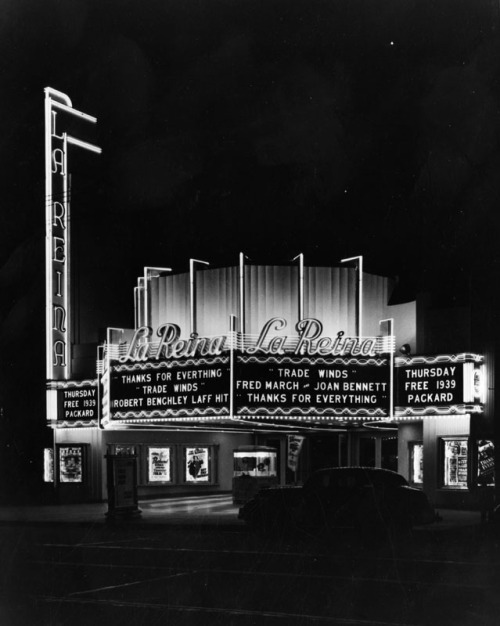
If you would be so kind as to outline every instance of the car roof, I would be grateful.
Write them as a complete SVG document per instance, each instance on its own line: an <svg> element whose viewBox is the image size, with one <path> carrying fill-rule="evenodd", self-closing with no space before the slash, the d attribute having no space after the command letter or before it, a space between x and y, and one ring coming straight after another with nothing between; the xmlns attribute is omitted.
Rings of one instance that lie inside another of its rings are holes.
<svg viewBox="0 0 500 626"><path fill-rule="evenodd" d="M312 481L312 482L324 475L343 475L348 474L362 476L371 480L385 480L393 484L407 485L406 479L398 473L387 469L362 466L354 466L352 467L341 467L323 468L312 473L307 480L307 482Z"/></svg>

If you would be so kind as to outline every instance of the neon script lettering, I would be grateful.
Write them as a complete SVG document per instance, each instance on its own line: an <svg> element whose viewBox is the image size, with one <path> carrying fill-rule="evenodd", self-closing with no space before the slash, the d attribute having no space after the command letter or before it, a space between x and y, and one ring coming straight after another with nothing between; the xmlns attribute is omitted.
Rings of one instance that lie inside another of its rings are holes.
<svg viewBox="0 0 500 626"><path fill-rule="evenodd" d="M274 334L286 328L286 319L275 317L268 321L263 327L254 345L247 346L241 350L247 354L281 355L288 354L315 356L341 356L346 355L355 356L372 357L381 352L376 338L345 337L344 331L338 332L336 338L322 337L323 327L321 321L311 318L300 321L295 327L297 334L293 336ZM230 348L227 336L199 337L197 333L193 333L186 339L181 339L181 330L178 325L169 323L159 327L157 332L160 342L152 343L153 329L147 326L142 326L136 330L125 354L118 359L121 363L130 362L189 357L219 356Z"/></svg>

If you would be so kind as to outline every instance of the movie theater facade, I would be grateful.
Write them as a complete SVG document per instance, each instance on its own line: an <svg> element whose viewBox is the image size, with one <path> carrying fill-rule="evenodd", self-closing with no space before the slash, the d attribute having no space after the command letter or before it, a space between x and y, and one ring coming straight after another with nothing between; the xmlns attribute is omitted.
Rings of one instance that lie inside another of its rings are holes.
<svg viewBox="0 0 500 626"><path fill-rule="evenodd" d="M239 479L256 485L298 483L319 467L365 465L397 470L426 491L437 506L474 506L480 485L494 481L491 360L486 351L474 349L474 342L453 340L445 352L428 350L432 326L415 301L394 304L392 280L363 271L362 256L319 267L307 265L302 254L286 265L265 265L249 261L242 255L227 267L212 267L205 261L190 259L186 272L146 266L131 293L135 328L108 328L105 341L96 345L90 368L81 366L82 347L76 343L72 291L68 157L71 148L100 154L100 148L64 132L68 117L85 124L97 122L95 118L74 109L68 96L51 88L45 88L46 241L46 338L47 422L53 433L53 447L44 449L46 483L52 483L61 501L103 500L109 496L109 458L133 457L139 497L230 492ZM448 315L442 328L452 328L452 339L461 335Z"/></svg>
<svg viewBox="0 0 500 626"><path fill-rule="evenodd" d="M344 465L370 465L396 470L406 476L412 484L423 488L438 506L473 506L477 496L476 486L483 475L492 481L493 437L486 432L475 438L474 419L484 418L485 360L482 355L457 351L452 354L411 356L418 346L416 302L389 305L394 284L387 278L363 272L361 256L332 267L307 267L301 254L296 263L278 266L248 264L242 254L234 266L213 268L201 261L189 260L189 271L175 273L166 268L146 267L134 290L135 328L108 328L106 343L99 347L96 378L49 382L49 423L54 430L54 449L46 451L48 459L55 459L56 481L65 500L98 500L107 498L106 455L132 454L136 457L139 498L190 492L199 494L232 491L237 476L271 477L280 484L302 482L315 468Z"/></svg>

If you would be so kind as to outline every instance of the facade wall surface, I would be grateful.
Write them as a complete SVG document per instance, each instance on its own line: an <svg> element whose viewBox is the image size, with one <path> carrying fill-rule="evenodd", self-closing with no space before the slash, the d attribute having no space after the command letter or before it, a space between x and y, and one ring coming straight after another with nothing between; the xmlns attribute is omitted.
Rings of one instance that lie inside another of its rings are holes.
<svg viewBox="0 0 500 626"><path fill-rule="evenodd" d="M273 317L283 317L287 322L287 332L293 330L299 318L299 271L297 266L276 266L246 265L244 271L245 333L258 334L266 322ZM323 325L323 335L334 336L342 329L349 336L356 336L357 294L358 277L355 269L344 267L305 267L304 272L304 316L319 319ZM196 329L200 336L226 335L229 325L229 315L241 318L239 268L235 266L226 268L202 269L195 272L194 282ZM181 337L188 337L190 330L190 273L152 277L148 282L148 324L155 328L162 324L173 323L181 327ZM398 309L387 305L393 284L386 277L364 274L363 295L364 300L363 313L364 336L375 336L380 333L379 322ZM401 309L399 313L402 322L408 312Z"/></svg>

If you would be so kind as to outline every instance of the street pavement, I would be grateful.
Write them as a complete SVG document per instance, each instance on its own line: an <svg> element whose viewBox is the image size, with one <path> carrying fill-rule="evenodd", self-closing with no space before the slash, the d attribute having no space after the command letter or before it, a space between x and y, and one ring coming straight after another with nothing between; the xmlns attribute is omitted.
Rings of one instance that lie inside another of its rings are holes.
<svg viewBox="0 0 500 626"><path fill-rule="evenodd" d="M123 523L130 524L158 525L169 524L191 524L205 526L210 525L240 528L246 525L237 518L239 505L233 504L231 494L215 494L217 495L174 497L142 501L138 504L141 511L140 516ZM107 522L107 503L95 503L38 505L14 505L0 506L0 523L74 523L103 524ZM434 532L445 532L450 529L480 526L481 520L479 511L455 510L439 510L442 521L427 527Z"/></svg>
<svg viewBox="0 0 500 626"><path fill-rule="evenodd" d="M108 525L105 504L0 507L0 626L77 626L118 624L126 626L171 624L175 626L301 626L312 624L339 626L497 626L499 611L500 556L495 525L481 524L479 512L441 510L442 521L380 542L341 533L290 544L285 540L268 539L252 533L237 517L238 508L229 494L170 498L140 502L141 517Z"/></svg>

